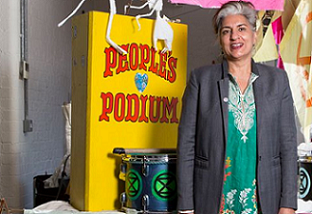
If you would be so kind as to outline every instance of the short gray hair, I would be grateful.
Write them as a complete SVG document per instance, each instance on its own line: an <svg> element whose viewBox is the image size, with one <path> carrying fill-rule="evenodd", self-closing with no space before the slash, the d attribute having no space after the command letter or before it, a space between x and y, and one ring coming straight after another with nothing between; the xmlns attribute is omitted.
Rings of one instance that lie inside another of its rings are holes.
<svg viewBox="0 0 312 214"><path fill-rule="evenodd" d="M243 15L248 21L251 26L253 31L257 31L256 30L257 12L256 11L253 4L249 2L241 1L229 1L221 6L221 7L216 13L213 18L213 24L215 33L219 36L220 31L222 26L222 22L224 18L230 15Z"/></svg>

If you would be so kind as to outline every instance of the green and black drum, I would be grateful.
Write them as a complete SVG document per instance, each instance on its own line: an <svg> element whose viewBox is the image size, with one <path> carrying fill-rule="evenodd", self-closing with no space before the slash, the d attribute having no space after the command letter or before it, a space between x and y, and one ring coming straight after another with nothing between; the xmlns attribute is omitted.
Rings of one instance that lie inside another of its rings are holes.
<svg viewBox="0 0 312 214"><path fill-rule="evenodd" d="M298 197L303 200L305 201L312 200L312 190L311 185L312 179L311 181L312 173L312 156L303 156L305 157L300 157L298 162L299 170L298 174L299 174L299 183L298 187L299 191Z"/></svg>
<svg viewBox="0 0 312 214"><path fill-rule="evenodd" d="M122 158L122 170L125 174L125 193L123 193L121 198L124 207L134 209L148 213L164 213L168 212L169 213L176 210L176 200L177 196L176 189L176 178L175 174L176 168L176 154L130 154L132 155L127 155Z"/></svg>

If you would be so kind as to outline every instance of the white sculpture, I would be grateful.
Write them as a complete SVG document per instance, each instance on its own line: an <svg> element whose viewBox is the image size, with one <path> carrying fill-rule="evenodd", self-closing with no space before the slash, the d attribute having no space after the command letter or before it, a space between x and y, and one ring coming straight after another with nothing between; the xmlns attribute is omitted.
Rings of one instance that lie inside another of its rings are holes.
<svg viewBox="0 0 312 214"><path fill-rule="evenodd" d="M125 7L125 13L129 8L136 9L142 9L148 5L150 10L151 10L150 13L139 15L136 16L136 20L140 31L141 27L141 26L139 22L139 19L143 17L147 17L151 16L156 10L156 19L154 28L153 39L153 45L156 51L157 49L157 41L160 40L164 40L165 46L161 52L164 53L167 51L172 51L173 31L171 27L168 23L169 19L165 16L161 17L160 12L162 11L163 5L163 1L161 0L147 0L147 2L141 6L137 6L127 5Z"/></svg>
<svg viewBox="0 0 312 214"><path fill-rule="evenodd" d="M115 0L109 0L110 6L110 14L107 28L106 35L106 41L113 47L121 54L127 54L127 52L114 42L111 40L110 36L112 24L113 18L116 13L116 5ZM75 8L71 14L58 24L58 27L60 27L69 19L76 13L86 0L81 0L81 1L77 7Z"/></svg>

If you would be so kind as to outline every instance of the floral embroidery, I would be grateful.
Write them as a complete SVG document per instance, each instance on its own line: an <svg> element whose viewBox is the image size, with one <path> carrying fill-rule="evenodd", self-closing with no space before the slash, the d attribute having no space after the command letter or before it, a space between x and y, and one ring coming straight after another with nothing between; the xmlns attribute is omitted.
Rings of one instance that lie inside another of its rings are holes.
<svg viewBox="0 0 312 214"><path fill-rule="evenodd" d="M227 176L228 178L231 174L231 172L229 172L225 174L224 177L224 181L228 180L227 179Z"/></svg>
<svg viewBox="0 0 312 214"><path fill-rule="evenodd" d="M225 162L225 169L229 168L230 166L231 168L231 161L230 157L227 157L227 158Z"/></svg>
<svg viewBox="0 0 312 214"><path fill-rule="evenodd" d="M222 214L234 214L236 213L232 210L229 210L227 209L223 211Z"/></svg>
<svg viewBox="0 0 312 214"><path fill-rule="evenodd" d="M235 199L234 196L237 192L238 191L234 189L227 193L226 202L228 206L228 207L232 209L234 207L234 203L233 205Z"/></svg>
<svg viewBox="0 0 312 214"><path fill-rule="evenodd" d="M232 96L229 103L229 111L233 113L235 119L234 123L236 128L239 130L242 135L241 139L246 143L248 137L246 136L249 130L253 127L254 123L254 115L255 111L254 98L252 91L252 87L248 87L245 92L245 94L242 94L240 90L238 85L234 79L233 81L234 83L230 85L230 91L234 92L229 94L233 95ZM256 80L257 76L253 75L252 76L250 82L250 84Z"/></svg>
<svg viewBox="0 0 312 214"><path fill-rule="evenodd" d="M223 213L225 202L225 198L223 193L222 195L220 207L219 213L221 213L219 214Z"/></svg>
<svg viewBox="0 0 312 214"><path fill-rule="evenodd" d="M227 168L231 167L231 161L230 157L227 157L226 161L225 162L225 169L229 169ZM226 172L228 173L225 173L224 177L224 181L226 181L227 177L231 175L231 172Z"/></svg>
<svg viewBox="0 0 312 214"><path fill-rule="evenodd" d="M248 193L252 190L249 188L247 188L240 192L239 200L242 205L243 208L245 208L247 204L247 202L246 204L248 198L247 197Z"/></svg>
<svg viewBox="0 0 312 214"><path fill-rule="evenodd" d="M251 213L252 210L249 208L243 211L242 212L241 214L247 214Z"/></svg>
<svg viewBox="0 0 312 214"><path fill-rule="evenodd" d="M234 79L230 79L228 110L228 132L226 148L226 157L224 165L224 183L219 214L258 214L258 210L256 188L256 161L257 157L256 148L256 111L253 92L252 83L258 77L254 74L252 74L249 84L244 94L241 93L239 88Z"/></svg>
<svg viewBox="0 0 312 214"><path fill-rule="evenodd" d="M253 206L256 210L257 208L257 194L256 183L256 179L254 179L253 184L254 190L252 198ZM258 212L254 212L257 214L258 214Z"/></svg>

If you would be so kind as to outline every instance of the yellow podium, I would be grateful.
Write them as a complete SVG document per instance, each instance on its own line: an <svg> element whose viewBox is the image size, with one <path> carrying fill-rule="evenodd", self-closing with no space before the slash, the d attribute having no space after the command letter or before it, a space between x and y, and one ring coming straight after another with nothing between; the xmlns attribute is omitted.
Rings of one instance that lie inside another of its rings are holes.
<svg viewBox="0 0 312 214"><path fill-rule="evenodd" d="M177 141L177 131L181 110L183 92L186 84L187 68L187 25L177 24L170 23L174 33L174 37L171 52L161 53L163 46L162 40L157 42L158 50L152 47L154 20L140 18L141 30L138 30L134 17L119 15L114 16L110 38L129 53L124 55L119 54L114 48L107 44L105 37L109 14L101 12L91 12L73 18L72 43L72 144L70 194L72 205L79 210L90 211L112 210L120 207L119 196L122 190L122 182L118 179L119 169L118 158L111 153L115 147L134 148L175 148Z"/></svg>

